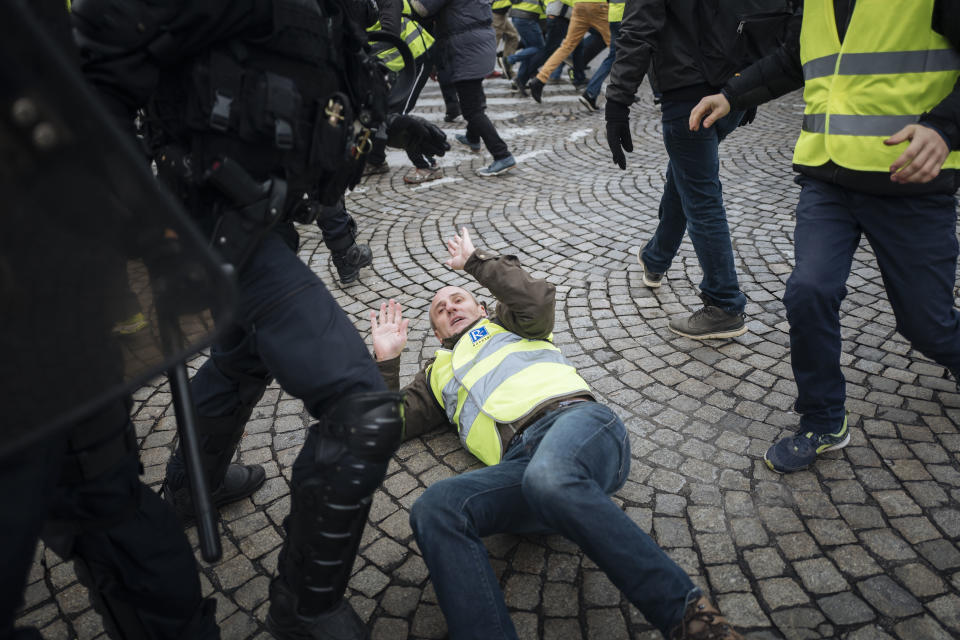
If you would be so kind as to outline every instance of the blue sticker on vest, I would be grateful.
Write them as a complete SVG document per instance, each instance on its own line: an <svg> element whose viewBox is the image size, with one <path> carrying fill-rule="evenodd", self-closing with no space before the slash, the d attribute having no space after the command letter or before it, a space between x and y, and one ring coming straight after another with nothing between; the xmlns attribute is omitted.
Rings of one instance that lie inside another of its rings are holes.
<svg viewBox="0 0 960 640"><path fill-rule="evenodd" d="M486 327L478 327L470 331L469 335L471 340L474 344L484 338L488 336L488 332Z"/></svg>

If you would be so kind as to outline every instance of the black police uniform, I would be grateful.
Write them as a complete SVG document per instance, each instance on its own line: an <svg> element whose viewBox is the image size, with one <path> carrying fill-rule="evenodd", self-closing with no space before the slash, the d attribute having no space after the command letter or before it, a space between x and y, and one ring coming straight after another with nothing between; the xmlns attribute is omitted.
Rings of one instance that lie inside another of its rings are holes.
<svg viewBox="0 0 960 640"><path fill-rule="evenodd" d="M250 413L272 380L301 400L316 420L293 467L291 513L285 521L286 536L272 588L268 625L278 638L364 638L367 632L343 596L370 505L370 496L381 481L403 431L399 395L388 392L360 336L316 275L296 257L297 237L292 221L311 222L320 205L332 205L359 179L372 134L387 120L384 72L365 51L366 34L351 18L352 0L223 0L154 2L121 0L75 0L73 14L87 78L108 98L119 116L131 119L134 109L147 106L143 119L160 176L183 200L227 262L235 266L241 294L238 313L190 384L199 415L205 468L218 505L251 494L264 479L261 467L230 464ZM446 145L442 131L425 121L405 116L392 119L386 132L395 146L414 145L442 155ZM165 491L182 512L190 512L178 454L170 461Z"/></svg>

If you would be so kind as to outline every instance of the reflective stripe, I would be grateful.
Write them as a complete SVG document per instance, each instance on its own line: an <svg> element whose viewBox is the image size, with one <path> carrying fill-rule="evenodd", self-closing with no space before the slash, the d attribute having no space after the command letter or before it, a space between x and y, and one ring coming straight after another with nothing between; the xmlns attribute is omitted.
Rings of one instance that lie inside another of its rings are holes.
<svg viewBox="0 0 960 640"><path fill-rule="evenodd" d="M458 392L461 387L461 382L471 370L489 354L498 350L502 347L520 341L521 337L515 334L506 331L493 334L472 359L458 369L453 369L453 362L451 357L451 367L453 371L453 375L442 390L443 404L451 423L457 423L454 419L458 404Z"/></svg>
<svg viewBox="0 0 960 640"><path fill-rule="evenodd" d="M802 130L813 133L826 133L826 114L804 114L802 124Z"/></svg>
<svg viewBox="0 0 960 640"><path fill-rule="evenodd" d="M838 54L833 54L813 59L803 64L803 75L805 82L816 78L833 75L836 65Z"/></svg>
<svg viewBox="0 0 960 640"><path fill-rule="evenodd" d="M907 125L916 123L919 119L919 115L853 115L831 114L829 118L829 135L867 136L888 136L895 133ZM804 114L801 130L811 133L827 134L827 114Z"/></svg>
<svg viewBox="0 0 960 640"><path fill-rule="evenodd" d="M509 378L521 372L532 364L546 363L553 364L564 364L572 367L560 352L548 349L534 351L509 353L498 366L475 382L472 386L463 404L458 420L460 427L460 438L465 441L473 424L482 411L482 407L494 391Z"/></svg>
<svg viewBox="0 0 960 640"><path fill-rule="evenodd" d="M889 136L906 126L918 122L919 115L829 115L829 135L869 136Z"/></svg>
<svg viewBox="0 0 960 640"><path fill-rule="evenodd" d="M871 75L951 71L960 69L960 54L952 49L943 49L939 50L897 51L863 53L844 53L836 73L842 75ZM810 61L810 65L822 59ZM804 72L807 79L805 64Z"/></svg>

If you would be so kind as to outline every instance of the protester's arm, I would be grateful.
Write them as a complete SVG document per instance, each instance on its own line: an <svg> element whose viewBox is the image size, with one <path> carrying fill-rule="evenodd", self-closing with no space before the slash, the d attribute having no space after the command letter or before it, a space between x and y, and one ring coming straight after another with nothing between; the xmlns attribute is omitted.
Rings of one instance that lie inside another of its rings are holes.
<svg viewBox="0 0 960 640"><path fill-rule="evenodd" d="M746 110L781 96L802 87L804 82L800 53L800 32L802 21L802 7L793 15L788 25L785 41L777 50L756 62L731 78L723 87L722 92L729 102L733 110Z"/></svg>
<svg viewBox="0 0 960 640"><path fill-rule="evenodd" d="M401 26L402 0L378 0L379 17L381 30L394 35L400 36L401 32Z"/></svg>
<svg viewBox="0 0 960 640"><path fill-rule="evenodd" d="M659 35L666 21L666 0L632 0L626 3L625 11L616 42L616 57L610 72L606 95L607 100L630 106L634 102L636 93L648 69L653 55L656 51Z"/></svg>
<svg viewBox="0 0 960 640"><path fill-rule="evenodd" d="M544 280L535 279L522 268L516 256L502 256L487 250L475 250L467 230L463 227L461 234L453 236L448 242L448 250L452 256L445 263L453 269L463 269L489 290L499 302L495 314L498 322L510 331L527 338L539 339L548 336L553 330L555 311L555 286Z"/></svg>
<svg viewBox="0 0 960 640"><path fill-rule="evenodd" d="M371 332L373 344L374 356L381 374L388 388L393 391L400 391L399 378L400 356L406 343L409 320L402 317L402 306L391 299L388 303L382 304L378 315L376 311L370 311ZM417 374L411 384L402 390L404 407L404 440L409 439L439 428L451 426L446 415L434 397L426 375L433 362L429 362L426 367Z"/></svg>

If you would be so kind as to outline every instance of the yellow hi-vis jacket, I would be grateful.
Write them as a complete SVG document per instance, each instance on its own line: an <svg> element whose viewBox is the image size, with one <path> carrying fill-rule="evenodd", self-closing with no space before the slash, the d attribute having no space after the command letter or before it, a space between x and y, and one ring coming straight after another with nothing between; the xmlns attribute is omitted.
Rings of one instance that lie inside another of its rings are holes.
<svg viewBox="0 0 960 640"><path fill-rule="evenodd" d="M419 58L433 45L435 40L431 35L418 21L411 19L412 13L408 0L404 0L401 18L401 37L408 47L415 60ZM375 53L391 71L398 72L404 68L403 59L395 46ZM381 28L379 20L367 28L368 32L377 31Z"/></svg>
<svg viewBox="0 0 960 640"><path fill-rule="evenodd" d="M793 162L798 165L819 166L829 161L852 170L886 172L905 148L905 144L888 146L882 141L909 124L914 123L952 91L960 72L960 56L947 39L931 29L934 0L913 0L898 2L887 0L858 0L842 44L839 40L832 0L806 0L800 37L800 56L803 67L805 108L801 133L795 148ZM951 152L942 168L960 169L960 152Z"/></svg>
<svg viewBox="0 0 960 640"><path fill-rule="evenodd" d="M459 339L452 350L439 349L427 375L431 390L450 421L457 426L461 442L470 452L487 465L498 464L504 447L495 423L513 423L528 415L545 402L580 392L589 393L589 385L579 376L574 368L548 339L538 340L524 338L487 319L483 319Z"/></svg>
<svg viewBox="0 0 960 640"><path fill-rule="evenodd" d="M623 17L626 0L609 0L608 18L608 22L613 23L622 21Z"/></svg>

